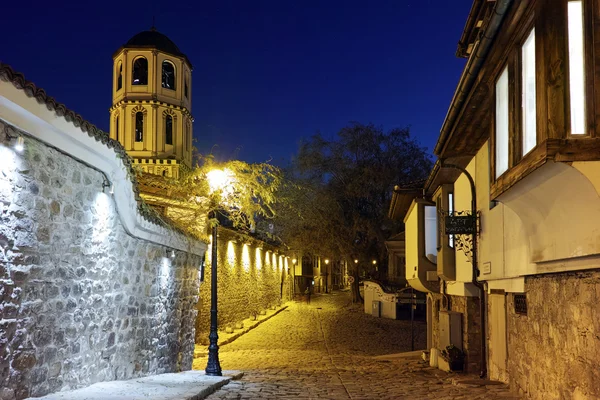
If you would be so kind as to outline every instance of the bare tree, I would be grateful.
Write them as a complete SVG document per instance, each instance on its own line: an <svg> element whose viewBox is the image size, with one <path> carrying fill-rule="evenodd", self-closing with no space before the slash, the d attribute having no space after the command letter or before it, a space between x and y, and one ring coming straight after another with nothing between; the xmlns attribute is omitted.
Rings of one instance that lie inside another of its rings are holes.
<svg viewBox="0 0 600 400"><path fill-rule="evenodd" d="M394 185L425 179L431 168L431 161L425 150L410 135L408 128L393 129L388 132L371 124L353 123L339 131L335 139L329 140L318 134L302 144L298 154L285 175L285 182L281 187L275 220L276 234L288 245L318 254L330 254L346 260L356 281L353 287L353 301L359 301L358 282L359 268L369 270L367 266L374 267L370 260L377 260L380 272L385 271L387 264L384 242L389 236L402 230L402 224L388 219L387 213ZM358 264L353 263L355 259L361 260Z"/></svg>

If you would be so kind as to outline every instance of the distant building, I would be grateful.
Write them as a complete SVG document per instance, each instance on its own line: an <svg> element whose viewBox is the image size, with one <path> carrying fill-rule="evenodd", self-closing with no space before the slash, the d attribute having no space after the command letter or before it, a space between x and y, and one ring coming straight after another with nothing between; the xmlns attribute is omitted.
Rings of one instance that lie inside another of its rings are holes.
<svg viewBox="0 0 600 400"><path fill-rule="evenodd" d="M135 165L141 167L144 172L175 178L179 177L183 171L191 169L192 163L192 125L193 119L191 113L192 83L191 78L192 66L189 60L169 38L152 28L134 36L113 54L113 73L112 106L110 110L110 137L120 142L134 161Z"/></svg>

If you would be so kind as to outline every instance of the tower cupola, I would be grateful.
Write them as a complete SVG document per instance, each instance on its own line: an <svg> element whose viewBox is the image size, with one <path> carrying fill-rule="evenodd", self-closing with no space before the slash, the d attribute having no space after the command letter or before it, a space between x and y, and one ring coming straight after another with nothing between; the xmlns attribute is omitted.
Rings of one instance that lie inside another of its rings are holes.
<svg viewBox="0 0 600 400"><path fill-rule="evenodd" d="M119 141L136 163L146 172L177 178L185 170L191 167L192 149L191 82L192 65L186 55L165 35L153 28L135 35L113 54L113 82L110 132L111 138Z"/></svg>

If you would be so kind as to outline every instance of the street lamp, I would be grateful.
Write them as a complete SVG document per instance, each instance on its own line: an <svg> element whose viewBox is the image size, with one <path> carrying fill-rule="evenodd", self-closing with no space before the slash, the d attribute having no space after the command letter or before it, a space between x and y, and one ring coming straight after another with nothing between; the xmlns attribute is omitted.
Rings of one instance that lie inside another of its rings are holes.
<svg viewBox="0 0 600 400"><path fill-rule="evenodd" d="M222 376L222 371L219 359L217 305L217 245L218 227L215 223L212 228L211 268L211 321L209 337L208 360L205 371L206 375L215 376ZM229 169L221 170L215 169L207 173L207 178L211 195L213 192L220 192L222 198L227 194L231 194L233 190L231 183L233 180L233 174ZM217 211L211 212L213 218L217 218Z"/></svg>
<svg viewBox="0 0 600 400"><path fill-rule="evenodd" d="M329 259L325 259L324 261L326 265L325 272L325 293L328 293L328 281L329 271L328 267L329 263Z"/></svg>

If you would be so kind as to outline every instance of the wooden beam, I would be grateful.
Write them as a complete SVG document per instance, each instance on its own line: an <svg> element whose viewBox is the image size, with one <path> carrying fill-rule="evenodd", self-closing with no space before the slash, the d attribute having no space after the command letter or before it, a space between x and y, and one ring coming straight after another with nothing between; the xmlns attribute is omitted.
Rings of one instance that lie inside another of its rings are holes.
<svg viewBox="0 0 600 400"><path fill-rule="evenodd" d="M568 105L567 97L568 91L568 73L567 64L568 60L567 33L567 0L538 0L535 5L536 55L538 78L536 82L537 90L536 102L537 106L538 144L547 139L566 137L568 117L567 113Z"/></svg>

